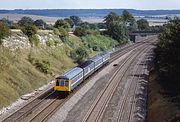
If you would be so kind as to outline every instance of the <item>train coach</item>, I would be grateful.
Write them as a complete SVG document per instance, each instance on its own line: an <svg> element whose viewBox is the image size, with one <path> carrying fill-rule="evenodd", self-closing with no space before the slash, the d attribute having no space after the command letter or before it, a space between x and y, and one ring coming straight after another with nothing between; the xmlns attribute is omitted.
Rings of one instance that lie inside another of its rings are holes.
<svg viewBox="0 0 180 122"><path fill-rule="evenodd" d="M96 71L109 62L110 56L110 54L108 53L102 53L86 61L77 67L73 68L65 73L57 77L55 81L54 90L57 91L69 92L73 90L75 88L84 80L90 76Z"/></svg>

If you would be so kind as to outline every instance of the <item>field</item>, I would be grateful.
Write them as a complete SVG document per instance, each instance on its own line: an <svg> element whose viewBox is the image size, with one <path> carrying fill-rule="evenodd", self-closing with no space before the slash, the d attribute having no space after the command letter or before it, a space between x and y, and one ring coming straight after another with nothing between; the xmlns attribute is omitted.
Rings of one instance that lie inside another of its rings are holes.
<svg viewBox="0 0 180 122"><path fill-rule="evenodd" d="M0 19L5 18L6 18L12 21L17 22L24 16L27 16L32 18L33 20L42 19L48 23L49 24L54 24L56 20L66 18L64 17L56 17L40 16L35 15L19 14L0 14ZM91 16L93 17L81 17L82 20L90 23L99 23L103 22L104 18L102 17L95 17ZM167 21L163 19L154 19L144 18L147 19L149 22L151 27L152 26L158 25L162 25ZM136 17L137 20L141 18L137 17Z"/></svg>

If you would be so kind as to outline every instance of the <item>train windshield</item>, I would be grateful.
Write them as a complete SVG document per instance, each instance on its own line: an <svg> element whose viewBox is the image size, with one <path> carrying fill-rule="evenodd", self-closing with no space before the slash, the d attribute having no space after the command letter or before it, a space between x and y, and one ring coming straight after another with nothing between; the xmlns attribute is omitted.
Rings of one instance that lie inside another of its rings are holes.
<svg viewBox="0 0 180 122"><path fill-rule="evenodd" d="M56 86L68 86L69 85L68 80L62 79L57 79L56 84Z"/></svg>

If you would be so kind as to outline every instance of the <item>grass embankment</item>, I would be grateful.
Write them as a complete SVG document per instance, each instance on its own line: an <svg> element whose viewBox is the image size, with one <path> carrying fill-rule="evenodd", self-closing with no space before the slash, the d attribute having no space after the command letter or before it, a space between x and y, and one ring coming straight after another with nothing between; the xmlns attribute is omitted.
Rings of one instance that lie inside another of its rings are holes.
<svg viewBox="0 0 180 122"><path fill-rule="evenodd" d="M1 64L0 81L0 108L1 108L8 105L22 95L34 90L34 89L39 88L39 87L53 79L53 74L61 73L69 68L74 66L74 64L72 60L67 56L65 50L66 52L65 47L55 48L44 47L40 47L36 49L35 50L34 48L32 52L29 50L20 50L14 51L12 52L5 48L1 48L0 51ZM36 64L32 64L29 60L28 54L29 55L30 53L31 52L31 55L35 60L41 64L41 62L45 61L49 62L50 66L48 67L50 68L48 73L44 73L40 71Z"/></svg>
<svg viewBox="0 0 180 122"><path fill-rule="evenodd" d="M9 49L4 47L0 47L0 108L4 107L12 103L13 102L22 95L32 91L52 80L54 75L63 73L66 70L76 65L74 62L74 60L70 58L70 52L72 52L79 47L83 47L87 51L89 56L95 55L98 51L105 50L105 49L109 49L113 46L110 43L112 40L104 36L94 36L90 35L86 37L80 38L76 36L72 35L70 35L69 39L68 39L58 46L54 47L54 46L50 47L45 45L39 45L38 47L34 47L30 49L19 49L14 51L10 51ZM94 39L94 43L90 42L91 39ZM95 43L96 45L95 49L92 48Z"/></svg>
<svg viewBox="0 0 180 122"><path fill-rule="evenodd" d="M156 72L154 71L156 70L152 70L150 73L149 82L149 86L148 86L149 91L148 102L148 119L147 117L148 122L166 122L164 121L171 122L178 122L179 119L180 121L180 108L178 106L179 102L178 99L180 98L176 97L173 97L168 95L163 89L159 81L158 82L158 77Z"/></svg>

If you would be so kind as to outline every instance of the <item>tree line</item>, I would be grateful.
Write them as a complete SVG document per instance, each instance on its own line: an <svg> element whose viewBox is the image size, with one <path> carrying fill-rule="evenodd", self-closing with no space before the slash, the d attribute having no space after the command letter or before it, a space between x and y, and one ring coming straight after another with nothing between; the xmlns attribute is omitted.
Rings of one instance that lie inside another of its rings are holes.
<svg viewBox="0 0 180 122"><path fill-rule="evenodd" d="M179 18L175 18L171 20L166 24L163 27L162 33L159 36L157 47L155 50L155 68L158 75L158 80L163 89L167 92L165 93L171 96L177 96L180 94L180 20ZM179 102L179 98L177 97L178 99Z"/></svg>
<svg viewBox="0 0 180 122"><path fill-rule="evenodd" d="M10 35L9 30L10 29L21 29L29 38L31 44L37 45L38 43L37 39L35 35L37 33L37 29L40 29L53 30L55 34L56 34L62 39L66 38L68 35L68 31L73 31L75 35L82 37L83 36L90 34L95 34L99 33L99 29L105 29L108 31L100 34L102 34L106 35L116 40L120 43L125 43L129 38L129 33L135 30L149 30L149 24L147 20L143 19L138 20L136 21L133 15L128 12L127 10L124 10L121 17L116 13L112 12L107 15L104 19L104 23L91 24L93 23L83 22L80 17L76 16L71 16L68 18L56 20L55 25L48 24L44 21L41 19L35 20L35 21L31 18L26 16L21 18L17 23L14 23L4 18L0 20L1 27L0 29L2 29L0 39L2 45L2 39Z"/></svg>

